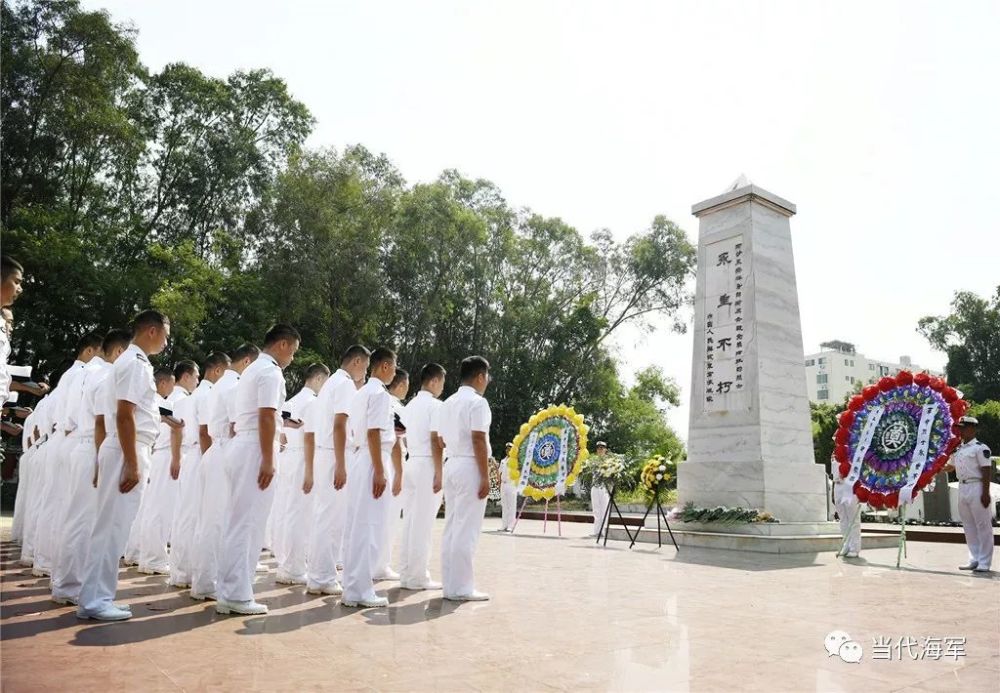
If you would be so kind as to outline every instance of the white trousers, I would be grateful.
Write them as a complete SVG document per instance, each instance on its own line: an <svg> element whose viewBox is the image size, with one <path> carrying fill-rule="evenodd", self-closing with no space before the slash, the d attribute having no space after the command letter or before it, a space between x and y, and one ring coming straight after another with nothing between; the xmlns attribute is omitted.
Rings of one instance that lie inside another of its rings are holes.
<svg viewBox="0 0 1000 693"><path fill-rule="evenodd" d="M273 481L276 485L274 500L268 522L265 539L265 546L270 548L279 566L287 559L288 548L284 545L289 508L294 491L293 487L299 460L304 466L304 449L300 447L286 447L279 455L276 465L276 474ZM298 489L301 493L301 481Z"/></svg>
<svg viewBox="0 0 1000 693"><path fill-rule="evenodd" d="M373 492L374 469L368 447L362 448L354 453L355 460L351 473L354 478L349 489L347 508L347 525L344 558L343 601L369 600L376 597L373 580L375 575L383 569L385 565L378 565L385 537L385 526L388 521L392 506L391 486L394 478L394 469L390 460L392 444L382 447L383 464L386 471L386 489L379 498L375 498Z"/></svg>
<svg viewBox="0 0 1000 693"><path fill-rule="evenodd" d="M601 531L610 501L610 496L608 490L601 486L595 484L591 489L590 493L593 516L593 534L596 535Z"/></svg>
<svg viewBox="0 0 1000 693"><path fill-rule="evenodd" d="M517 503L517 488L513 483L505 481L501 483L500 497L502 524L502 529L509 530L513 528L516 519Z"/></svg>
<svg viewBox="0 0 1000 693"><path fill-rule="evenodd" d="M216 593L219 568L219 556L221 552L229 498L226 458L229 441L215 441L201 459L199 469L202 479L203 490L192 551L191 572L191 594L208 595Z"/></svg>
<svg viewBox="0 0 1000 693"><path fill-rule="evenodd" d="M138 560L140 569L164 571L170 569L167 549L174 512L179 492L180 482L170 477L171 451L169 447L153 451L151 462L150 477L145 500L145 509L139 522L139 553Z"/></svg>
<svg viewBox="0 0 1000 693"><path fill-rule="evenodd" d="M51 576L51 595L56 598L78 600L95 520L97 508L97 491L92 484L97 457L93 435L78 438L78 443L71 454L67 474L69 491L62 528L59 532L58 548Z"/></svg>
<svg viewBox="0 0 1000 693"><path fill-rule="evenodd" d="M287 455L282 463L284 467L283 472L286 483L285 505L283 513L284 520L280 525L274 538L278 563L278 572L299 581L308 580L307 565L307 558L313 522L313 510L316 493L316 479L314 475L314 489L307 495L302 490L305 474L305 458L303 449L296 450L286 450ZM332 485L332 475L329 483Z"/></svg>
<svg viewBox="0 0 1000 693"><path fill-rule="evenodd" d="M56 550L55 543L56 526L60 527L65 511L67 487L65 475L68 461L67 447L71 448L75 442L60 432L50 439L49 444L52 448L46 459L45 481L39 507L40 515L35 527L34 550L34 567L46 573L50 572L53 564Z"/></svg>
<svg viewBox="0 0 1000 693"><path fill-rule="evenodd" d="M31 479L34 469L34 458L36 450L34 445L22 453L18 463L18 483L15 501L11 532L12 541L18 544L23 544L24 528L24 521L30 493Z"/></svg>
<svg viewBox="0 0 1000 693"><path fill-rule="evenodd" d="M265 527L274 496L273 480L266 490L260 490L257 481L263 459L257 431L250 431L231 440L227 445L225 457L227 484L229 500L224 522L223 540L219 560L219 576L217 586L217 595L220 600L241 602L253 600L253 585L256 566L259 560L264 537Z"/></svg>
<svg viewBox="0 0 1000 693"><path fill-rule="evenodd" d="M350 453L347 462L347 484L339 491L334 488L333 481L335 465L333 448L316 447L314 458L314 480L313 491L313 521L312 534L309 544L307 573L309 585L317 587L331 587L338 579L337 564L344 556L345 537L349 491L355 484L354 456Z"/></svg>
<svg viewBox="0 0 1000 693"><path fill-rule="evenodd" d="M36 449L31 461L32 465L31 481L25 501L25 508L20 561L28 565L33 565L36 529L39 519L40 505L45 482L46 470L46 460L50 449L48 439Z"/></svg>
<svg viewBox="0 0 1000 693"><path fill-rule="evenodd" d="M443 596L448 597L467 596L475 591L473 558L483 522L487 500L477 497L482 476L474 457L453 457L444 465L443 480L445 503L445 523L441 548Z"/></svg>
<svg viewBox="0 0 1000 693"><path fill-rule="evenodd" d="M124 551L128 533L139 507L150 462L150 449L148 445L137 444L139 472L139 482L129 493L121 493L119 488L124 466L124 457L119 439L115 437L104 440L98 455L99 476L95 519L79 597L79 612L93 614L112 606L117 589L119 560Z"/></svg>
<svg viewBox="0 0 1000 693"><path fill-rule="evenodd" d="M138 564L140 552L141 529L146 513L147 513L151 495L148 491L149 485L148 476L145 482L146 486L143 492L138 510L135 518L131 526L125 549L124 556L125 563L129 565ZM150 465L152 468L152 461Z"/></svg>
<svg viewBox="0 0 1000 693"><path fill-rule="evenodd" d="M958 490L959 494L958 505L959 514L963 527L969 554L969 561L981 569L990 570L994 548L990 508L983 506L981 501L982 489L982 483L976 483L960 483Z"/></svg>
<svg viewBox="0 0 1000 693"><path fill-rule="evenodd" d="M429 562L434 522L441 505L442 493L433 491L434 465L432 457L411 457L404 463L403 490L403 529L400 550L400 582L404 585L418 585L430 581Z"/></svg>
<svg viewBox="0 0 1000 693"><path fill-rule="evenodd" d="M386 576L392 569L393 546L397 536L402 532L402 524L401 513L404 501L402 488L398 496L392 495L392 489L390 484L385 491L389 496L389 507L387 511L385 525L383 529L383 538L380 544L380 550L375 562L375 577ZM405 484L405 470L404 472L404 482Z"/></svg>
<svg viewBox="0 0 1000 693"><path fill-rule="evenodd" d="M167 584L176 585L190 585L191 577L193 543L201 500L203 483L200 471L201 453L199 444L185 445L179 478L179 489L170 536L170 576Z"/></svg>
<svg viewBox="0 0 1000 693"><path fill-rule="evenodd" d="M861 517L854 518L859 508L859 503L850 486L838 482L833 485L834 505L838 514L841 536L847 540L845 549L846 553L859 553L861 549Z"/></svg>

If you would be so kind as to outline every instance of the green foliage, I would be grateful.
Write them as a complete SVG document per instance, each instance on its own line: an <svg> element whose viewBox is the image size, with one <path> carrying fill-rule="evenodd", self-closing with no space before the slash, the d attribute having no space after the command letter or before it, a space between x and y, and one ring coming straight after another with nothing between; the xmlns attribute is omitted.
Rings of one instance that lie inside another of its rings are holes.
<svg viewBox="0 0 1000 693"><path fill-rule="evenodd" d="M815 463L826 465L829 472L829 463L835 446L832 439L838 427L838 416L845 408L844 404L820 403L810 402L810 409L815 458Z"/></svg>
<svg viewBox="0 0 1000 693"><path fill-rule="evenodd" d="M1000 456L1000 401L992 400L984 402L972 404L967 414L978 419L979 423L977 430L977 439L990 447L994 456Z"/></svg>
<svg viewBox="0 0 1000 693"><path fill-rule="evenodd" d="M966 398L973 401L1000 400L1000 285L992 298L983 298L969 292L957 292L951 304L952 311L948 316L928 317L920 319L917 330L937 349L945 352L948 357L946 372L948 381L962 390Z"/></svg>
<svg viewBox="0 0 1000 693"><path fill-rule="evenodd" d="M622 383L607 341L622 325L650 326L649 317L677 318L695 262L695 251L680 228L662 216L622 241L603 230L589 239L561 220L510 206L494 183L448 170L433 182L408 185L387 157L354 145L342 151L303 149L313 119L280 79L266 70L245 70L220 79L178 62L152 74L139 62L133 31L114 24L105 12L84 12L76 1L3 3L2 192L0 215L5 250L28 267L25 296L17 303L16 360L46 371L57 369L82 331L124 325L138 309L152 305L171 316L173 335L163 361L193 357L258 339L275 320L298 326L309 361L320 360L335 368L343 349L354 343L394 346L402 366L414 373L429 360L449 368L449 389L455 387L459 360L480 353L493 363L492 403L496 442L510 440L529 415L550 403L572 403L588 418L593 432L635 461L656 453L676 461L684 448L664 419L666 408L678 404L677 386L653 368L638 372L631 388Z"/></svg>
<svg viewBox="0 0 1000 693"><path fill-rule="evenodd" d="M762 513L756 509L750 509L739 507L718 506L713 508L704 508L695 506L692 502L688 502L683 507L680 518L684 522L716 523L723 524L733 524L763 522L779 522L768 513Z"/></svg>

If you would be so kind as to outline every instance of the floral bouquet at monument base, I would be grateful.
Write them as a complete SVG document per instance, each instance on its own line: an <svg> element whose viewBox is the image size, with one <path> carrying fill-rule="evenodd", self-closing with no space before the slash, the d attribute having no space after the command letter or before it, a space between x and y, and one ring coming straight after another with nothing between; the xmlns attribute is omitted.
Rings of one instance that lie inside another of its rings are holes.
<svg viewBox="0 0 1000 693"><path fill-rule="evenodd" d="M665 491L673 478L673 464L661 455L655 455L644 463L640 475L641 486L648 498L653 498L659 492Z"/></svg>
<svg viewBox="0 0 1000 693"><path fill-rule="evenodd" d="M613 488L620 491L631 490L635 485L635 476L634 469L622 455L608 454L604 456L595 455L588 458L583 465L582 476L593 486L600 486L610 491Z"/></svg>

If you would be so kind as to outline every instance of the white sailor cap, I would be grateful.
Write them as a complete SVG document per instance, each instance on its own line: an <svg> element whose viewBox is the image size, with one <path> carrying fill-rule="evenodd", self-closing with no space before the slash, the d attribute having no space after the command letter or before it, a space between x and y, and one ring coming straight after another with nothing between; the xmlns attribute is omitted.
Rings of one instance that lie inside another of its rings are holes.
<svg viewBox="0 0 1000 693"><path fill-rule="evenodd" d="M970 416L962 416L957 423L958 426L962 426L969 425L978 426L979 422L977 418Z"/></svg>

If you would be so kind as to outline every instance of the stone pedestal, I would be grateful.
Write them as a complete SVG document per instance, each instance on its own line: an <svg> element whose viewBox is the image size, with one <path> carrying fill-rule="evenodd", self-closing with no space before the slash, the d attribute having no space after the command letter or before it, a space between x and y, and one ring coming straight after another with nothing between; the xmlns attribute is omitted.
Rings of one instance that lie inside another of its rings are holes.
<svg viewBox="0 0 1000 693"><path fill-rule="evenodd" d="M695 205L692 212L700 221L688 459L678 467L679 500L707 507L719 505L753 507L770 513L781 522L822 523L828 532L824 466L815 464L805 377L804 356L789 221L796 211L795 205L742 179L728 192Z"/></svg>

